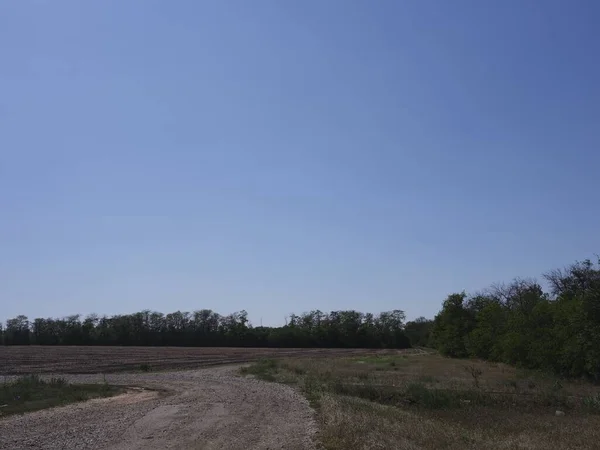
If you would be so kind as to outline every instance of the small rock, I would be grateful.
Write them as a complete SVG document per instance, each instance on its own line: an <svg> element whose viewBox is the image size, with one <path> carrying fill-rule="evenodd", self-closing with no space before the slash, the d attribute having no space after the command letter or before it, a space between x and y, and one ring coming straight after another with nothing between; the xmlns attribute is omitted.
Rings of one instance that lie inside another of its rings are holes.
<svg viewBox="0 0 600 450"><path fill-rule="evenodd" d="M556 410L555 415L558 416L563 416L566 414L562 411L558 410Z"/></svg>

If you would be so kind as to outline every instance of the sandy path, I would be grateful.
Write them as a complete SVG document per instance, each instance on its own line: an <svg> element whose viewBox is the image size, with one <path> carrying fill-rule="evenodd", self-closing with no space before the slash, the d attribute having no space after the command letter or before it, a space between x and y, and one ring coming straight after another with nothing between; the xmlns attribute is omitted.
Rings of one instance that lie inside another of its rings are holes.
<svg viewBox="0 0 600 450"><path fill-rule="evenodd" d="M236 376L233 367L216 367L202 370L143 374L115 374L106 376L108 383L159 389L161 393L132 389L129 393L108 399L100 399L78 404L0 419L0 449L107 449L114 450L147 449L314 449L313 440L315 428L311 410L306 400L289 387ZM101 381L100 375L69 375L68 379L75 382L90 382Z"/></svg>

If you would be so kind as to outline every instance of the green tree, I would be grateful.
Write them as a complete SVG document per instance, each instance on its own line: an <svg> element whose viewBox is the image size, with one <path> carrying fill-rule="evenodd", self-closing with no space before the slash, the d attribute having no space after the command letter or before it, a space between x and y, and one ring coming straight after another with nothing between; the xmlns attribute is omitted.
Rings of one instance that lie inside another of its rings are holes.
<svg viewBox="0 0 600 450"><path fill-rule="evenodd" d="M472 313L464 306L464 302L467 296L465 292L449 295L443 304L442 310L435 316L432 332L432 336L434 344L442 354L454 357L466 357L468 354L466 347L466 339L473 327L474 318Z"/></svg>
<svg viewBox="0 0 600 450"><path fill-rule="evenodd" d="M430 345L430 336L433 325L433 321L425 318L426 317L418 317L416 320L407 322L405 326L404 331L410 342L411 346L416 347L426 347Z"/></svg>
<svg viewBox="0 0 600 450"><path fill-rule="evenodd" d="M493 299L481 296L476 299L478 304L474 314L475 324L468 336L466 342L467 351L469 356L498 361L502 358L502 349L499 344L501 337L505 331L507 310L498 302Z"/></svg>

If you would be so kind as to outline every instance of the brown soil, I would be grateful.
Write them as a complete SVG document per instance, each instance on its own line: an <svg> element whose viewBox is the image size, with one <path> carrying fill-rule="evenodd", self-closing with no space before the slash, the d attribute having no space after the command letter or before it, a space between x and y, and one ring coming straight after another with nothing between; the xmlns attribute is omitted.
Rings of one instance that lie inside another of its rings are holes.
<svg viewBox="0 0 600 450"><path fill-rule="evenodd" d="M365 354L365 350L325 349L288 349L242 348L128 347L64 346L0 346L0 375L56 373L106 373L126 371L139 371L144 364L153 370L200 368L215 365L247 363L265 357L293 357L297 356L322 357L349 355L356 353Z"/></svg>

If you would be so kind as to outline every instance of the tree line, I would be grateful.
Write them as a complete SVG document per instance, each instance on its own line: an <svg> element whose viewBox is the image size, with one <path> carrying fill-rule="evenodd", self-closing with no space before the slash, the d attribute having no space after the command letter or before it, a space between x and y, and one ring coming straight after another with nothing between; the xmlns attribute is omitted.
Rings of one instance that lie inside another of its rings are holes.
<svg viewBox="0 0 600 450"><path fill-rule="evenodd" d="M284 327L251 326L245 310L224 316L210 310L164 314L148 310L126 315L103 316L91 315L85 318L75 315L60 319L40 318L30 321L26 316L19 316L0 325L0 345L124 345L151 346L236 346L241 347L406 348L412 346L434 347L445 356L463 358L477 358L520 366L525 368L550 371L569 377L587 377L600 382L600 261L585 260L545 274L547 291L535 279L517 279L507 284L497 284L473 295L462 292L449 295L432 321L422 317L405 323L405 314L400 309L376 315L354 311L310 312L299 315L292 314Z"/></svg>
<svg viewBox="0 0 600 450"><path fill-rule="evenodd" d="M206 346L328 348L405 348L411 346L405 331L405 313L399 310L384 312L376 315L354 311L333 311L327 314L320 311L313 311L299 315L291 314L285 326L277 327L251 326L245 310L224 316L210 310L201 310L190 313L179 311L167 314L147 310L132 314L100 317L94 314L84 318L78 315L61 318L37 318L31 322L25 315L8 320L5 327L0 326L0 343L6 345L108 345L131 346Z"/></svg>
<svg viewBox="0 0 600 450"><path fill-rule="evenodd" d="M438 349L442 354L453 357L473 357L512 364L531 369L550 371L569 377L587 377L600 382L600 261L584 260L565 268L551 271L543 275L547 285L547 291L534 279L517 279L507 284L498 284L469 297L465 292L450 294L429 328L428 344Z"/></svg>

